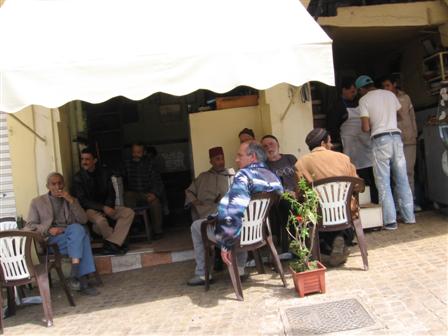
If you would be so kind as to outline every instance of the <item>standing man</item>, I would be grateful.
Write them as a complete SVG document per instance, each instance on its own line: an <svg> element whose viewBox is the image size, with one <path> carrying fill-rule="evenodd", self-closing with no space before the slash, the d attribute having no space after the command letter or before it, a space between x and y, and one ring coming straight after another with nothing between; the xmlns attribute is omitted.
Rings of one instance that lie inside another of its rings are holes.
<svg viewBox="0 0 448 336"><path fill-rule="evenodd" d="M238 136L241 144L242 143L247 141L251 141L255 140L255 134L253 130L248 128L244 128L244 129L240 131Z"/></svg>
<svg viewBox="0 0 448 336"><path fill-rule="evenodd" d="M391 172L394 179L400 213L403 219L404 223L411 224L415 223L415 221L412 192L409 186L406 169L406 162L403 150L403 144L401 138L401 132L397 125L397 111L402 107L396 97L392 92L376 88L372 79L369 76L363 75L356 79L356 86L362 96L359 102L361 114L362 131L371 133L374 162L373 166L376 184L378 191L380 204L382 204L384 228L388 230L396 230L398 226L396 219L396 211L390 183L391 177Z"/></svg>
<svg viewBox="0 0 448 336"><path fill-rule="evenodd" d="M56 244L61 254L69 256L71 260L71 274L70 285L73 290L79 291L83 294L88 295L98 295L97 289L89 286L86 275L95 272L95 265L90 242L89 236L84 225L87 221L86 214L79 204L77 199L64 190L64 179L61 173L53 172L48 175L46 186L49 192L33 199L31 203L25 229L38 232L51 244Z"/></svg>
<svg viewBox="0 0 448 336"><path fill-rule="evenodd" d="M249 204L252 194L262 192L278 192L279 194L283 192L283 188L279 180L269 169L264 162L266 161L266 155L261 145L253 141L241 143L237 155L236 162L240 169L236 175L232 184L229 190L219 203L218 207L217 224L214 230L209 226L207 233L209 239L215 241L221 249L221 256L223 261L230 266L231 263L231 248L240 235L242 220L246 209ZM196 263L195 276L186 283L191 286L205 285L205 271L204 248L201 233L201 225L205 218L197 220L192 224L191 229ZM246 262L247 254L243 252L237 256L237 262L240 276L244 276L244 266Z"/></svg>
<svg viewBox="0 0 448 336"><path fill-rule="evenodd" d="M81 170L73 177L73 190L81 205L86 211L88 220L93 224L93 230L104 238L103 254L124 254L128 251L123 245L128 233L134 218L134 212L130 209L125 207L115 206L116 195L111 180L111 174L97 164L97 158L95 152L88 148L84 148L81 153ZM107 217L117 222L114 227L110 227Z"/></svg>
<svg viewBox="0 0 448 336"><path fill-rule="evenodd" d="M415 193L415 185L414 170L416 158L417 140L417 128L414 109L410 97L404 92L398 89L396 80L391 77L387 77L382 80L382 85L383 89L390 91L396 95L401 105L401 109L398 110L397 119L397 123L398 127L401 131L401 136L403 143L404 157L405 155L407 173L409 184L415 201L416 198ZM416 205L414 210L421 211L420 206Z"/></svg>
<svg viewBox="0 0 448 336"><path fill-rule="evenodd" d="M124 195L125 205L134 208L140 206L149 206L150 215L152 228L154 233L153 238L155 240L159 239L163 236L162 223L163 218L162 211L162 199L164 198L165 190L159 172L154 168L152 160L147 156L143 144L135 142L132 146L132 159L125 161L124 174L124 183L125 191Z"/></svg>
<svg viewBox="0 0 448 336"><path fill-rule="evenodd" d="M227 193L235 175L233 168L225 168L225 160L222 146L209 149L210 164L213 165L209 170L200 174L185 191L186 197L185 206L191 206L192 212L192 217L193 221L203 218L207 218L208 215L215 213L220 200Z"/></svg>

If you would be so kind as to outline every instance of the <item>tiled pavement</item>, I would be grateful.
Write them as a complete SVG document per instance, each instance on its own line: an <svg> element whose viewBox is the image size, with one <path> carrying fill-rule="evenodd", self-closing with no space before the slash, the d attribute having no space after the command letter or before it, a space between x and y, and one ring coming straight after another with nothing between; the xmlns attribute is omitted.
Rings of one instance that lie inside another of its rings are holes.
<svg viewBox="0 0 448 336"><path fill-rule="evenodd" d="M59 288L54 287L53 296L55 319L53 328L44 328L39 322L42 317L41 306L33 306L20 309L15 317L5 320L5 335L84 335L88 334L105 335L284 335L285 331L280 315L281 308L356 297L377 322L376 328L354 332L361 335L447 335L447 294L448 218L436 213L418 214L418 224L411 226L401 225L398 231L371 232L367 234L370 268L368 272L361 270L362 263L359 251L355 246L348 262L344 267L328 270L326 275L327 293L308 296L300 300L295 293L290 275L288 275L288 288L282 288L280 278L273 272L258 276L253 268L250 279L244 286L245 302L236 301L226 272L215 275L217 281L207 293L201 288L192 288L184 285L194 269L192 261L157 266L103 276L105 286L100 288L101 294L96 297L75 296L77 306L73 308L68 306Z"/></svg>

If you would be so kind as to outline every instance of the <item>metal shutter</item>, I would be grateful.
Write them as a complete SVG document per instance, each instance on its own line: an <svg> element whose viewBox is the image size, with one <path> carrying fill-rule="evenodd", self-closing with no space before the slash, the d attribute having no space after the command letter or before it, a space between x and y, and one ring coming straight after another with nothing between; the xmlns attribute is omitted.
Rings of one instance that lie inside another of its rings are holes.
<svg viewBox="0 0 448 336"><path fill-rule="evenodd" d="M7 114L0 112L0 218L5 217L16 217L16 211L15 196L13 187L12 174L12 170L8 137Z"/></svg>

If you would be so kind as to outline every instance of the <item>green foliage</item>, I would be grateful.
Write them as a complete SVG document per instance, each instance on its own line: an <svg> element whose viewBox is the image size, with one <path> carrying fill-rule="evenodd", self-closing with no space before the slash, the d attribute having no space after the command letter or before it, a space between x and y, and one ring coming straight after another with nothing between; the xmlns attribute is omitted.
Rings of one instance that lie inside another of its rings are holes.
<svg viewBox="0 0 448 336"><path fill-rule="evenodd" d="M298 182L298 186L300 194L298 199L289 193L284 193L281 197L290 203L290 211L286 229L291 239L289 249L298 259L290 263L291 268L296 272L300 272L317 268L316 263L310 260L311 252L313 247L315 231L318 220L318 196L315 190L308 183L303 177ZM311 246L306 246L308 242Z"/></svg>

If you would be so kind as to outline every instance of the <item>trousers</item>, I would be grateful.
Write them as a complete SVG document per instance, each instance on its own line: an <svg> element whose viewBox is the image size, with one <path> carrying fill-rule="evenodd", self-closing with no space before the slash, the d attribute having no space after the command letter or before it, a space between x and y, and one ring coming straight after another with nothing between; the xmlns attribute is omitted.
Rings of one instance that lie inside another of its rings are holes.
<svg viewBox="0 0 448 336"><path fill-rule="evenodd" d="M57 245L61 254L69 256L71 258L75 258L80 259L79 270L79 276L81 276L95 272L95 265L90 242L90 238L85 228L81 225L77 223L69 224L62 234L55 236L50 236L49 242Z"/></svg>
<svg viewBox="0 0 448 336"><path fill-rule="evenodd" d="M195 260L196 262L195 275L200 276L205 276L205 251L201 233L201 224L206 219L198 219L192 223L191 227L191 231L194 249ZM247 252L241 252L236 255L238 269L240 275L244 275L244 267L247 260ZM210 240L216 242L216 237L214 233L214 227L209 226L207 230L207 235Z"/></svg>

